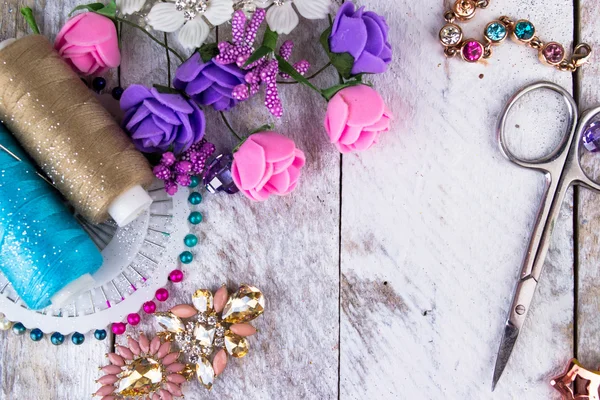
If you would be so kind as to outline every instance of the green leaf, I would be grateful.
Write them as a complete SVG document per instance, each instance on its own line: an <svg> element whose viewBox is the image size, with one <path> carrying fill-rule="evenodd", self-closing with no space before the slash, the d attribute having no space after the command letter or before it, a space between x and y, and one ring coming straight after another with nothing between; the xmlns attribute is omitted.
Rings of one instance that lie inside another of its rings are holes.
<svg viewBox="0 0 600 400"><path fill-rule="evenodd" d="M40 34L40 31L35 19L32 9L28 7L23 7L25 8L21 8L20 12L24 17L27 23L35 34Z"/></svg>
<svg viewBox="0 0 600 400"><path fill-rule="evenodd" d="M272 131L274 129L274 125L272 123L270 124L266 124L259 127L249 133L249 135L255 134L255 133Z"/></svg>
<svg viewBox="0 0 600 400"><path fill-rule="evenodd" d="M84 5L80 5L76 7L72 10L71 11L68 16L72 16L76 11L85 10L91 11L94 12L104 8L104 4L100 3L92 3L90 4Z"/></svg>
<svg viewBox="0 0 600 400"><path fill-rule="evenodd" d="M95 12L102 15L103 15L114 20L115 21L117 8L115 0L111 0L105 7L100 9Z"/></svg>
<svg viewBox="0 0 600 400"><path fill-rule="evenodd" d="M331 34L332 28L330 27L323 32L320 38L320 42L322 46L326 52L332 64L343 78L348 79L352 78L352 70L355 61L353 56L349 53L332 53L329 46L329 38Z"/></svg>
<svg viewBox="0 0 600 400"><path fill-rule="evenodd" d="M220 53L218 48L218 44L216 43L205 43L197 50L200 54L201 58L205 63L211 60Z"/></svg>
<svg viewBox="0 0 600 400"><path fill-rule="evenodd" d="M348 81L342 84L336 85L322 91L323 96L328 100L326 101L332 100L330 99L341 90L351 86L364 85L365 83L358 79L353 79L355 80Z"/></svg>
<svg viewBox="0 0 600 400"><path fill-rule="evenodd" d="M272 31L268 26L264 34L262 46L269 48L273 51L275 51L275 50L279 36L277 32Z"/></svg>
<svg viewBox="0 0 600 400"><path fill-rule="evenodd" d="M277 59L280 71L289 75L296 81L305 85L311 88L316 91L323 96L323 93L309 81L296 70L295 68L279 55L275 55L276 59Z"/></svg>
<svg viewBox="0 0 600 400"><path fill-rule="evenodd" d="M155 84L153 86L159 93L168 94L174 94L183 95L182 92L176 89L161 85Z"/></svg>
<svg viewBox="0 0 600 400"><path fill-rule="evenodd" d="M85 5L81 5L74 8L69 14L70 16L77 11L82 10L87 10L107 17L111 19L115 20L117 8L115 0L111 0L106 6L102 3L92 3Z"/></svg>
<svg viewBox="0 0 600 400"><path fill-rule="evenodd" d="M273 52L274 51L270 48L265 46L262 46L256 50L249 58L243 66L247 66L267 55Z"/></svg>

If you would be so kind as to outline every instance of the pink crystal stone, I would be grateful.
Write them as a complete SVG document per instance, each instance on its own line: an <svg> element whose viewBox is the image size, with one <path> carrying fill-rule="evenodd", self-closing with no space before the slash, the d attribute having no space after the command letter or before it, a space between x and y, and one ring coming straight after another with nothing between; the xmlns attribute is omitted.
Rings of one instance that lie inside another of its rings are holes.
<svg viewBox="0 0 600 400"><path fill-rule="evenodd" d="M156 304L152 301L148 301L143 304L143 309L145 313L150 314L154 313L156 310Z"/></svg>
<svg viewBox="0 0 600 400"><path fill-rule="evenodd" d="M562 62L565 56L565 51L563 46L558 43L553 42L549 43L543 48L542 53L543 56L546 61L551 64L558 64Z"/></svg>
<svg viewBox="0 0 600 400"><path fill-rule="evenodd" d="M134 326L139 324L140 322L140 318L139 314L136 313L132 313L128 315L127 320L130 325Z"/></svg>
<svg viewBox="0 0 600 400"><path fill-rule="evenodd" d="M475 40L469 40L463 45L462 50L462 55L465 61L472 63L479 61L483 57L484 49L482 44Z"/></svg>
<svg viewBox="0 0 600 400"><path fill-rule="evenodd" d="M112 326L112 332L116 335L122 335L126 330L126 324L121 322L117 323L113 323Z"/></svg>

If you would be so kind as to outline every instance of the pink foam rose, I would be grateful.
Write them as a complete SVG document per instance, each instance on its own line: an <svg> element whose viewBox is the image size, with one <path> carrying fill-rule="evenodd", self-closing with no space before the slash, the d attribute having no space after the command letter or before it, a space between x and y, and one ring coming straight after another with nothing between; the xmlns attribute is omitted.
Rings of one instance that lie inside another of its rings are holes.
<svg viewBox="0 0 600 400"><path fill-rule="evenodd" d="M62 58L78 72L84 75L100 75L109 69L119 66L121 58L118 43L117 31L115 25L111 19L92 12L86 12L69 19L57 36L54 47Z"/></svg>
<svg viewBox="0 0 600 400"><path fill-rule="evenodd" d="M342 153L346 153L366 150L379 141L380 134L388 131L393 116L378 93L370 87L365 85L358 85L345 88L338 92L329 102L324 124L330 140Z"/></svg>
<svg viewBox="0 0 600 400"><path fill-rule="evenodd" d="M233 179L237 187L250 199L256 201L265 201L272 195L285 196L295 189L301 174L301 170L305 163L305 155L300 149L296 148L294 141L276 132L261 132L250 136L233 155L234 159L231 169Z"/></svg>

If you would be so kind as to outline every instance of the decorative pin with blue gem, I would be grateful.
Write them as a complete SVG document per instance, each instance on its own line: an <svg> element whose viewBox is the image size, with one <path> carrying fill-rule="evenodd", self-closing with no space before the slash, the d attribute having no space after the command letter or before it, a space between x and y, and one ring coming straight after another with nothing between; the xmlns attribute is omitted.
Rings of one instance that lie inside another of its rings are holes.
<svg viewBox="0 0 600 400"><path fill-rule="evenodd" d="M501 44L510 34L516 42L524 44L538 51L539 59L545 64L566 72L573 72L589 62L593 49L588 45L583 43L576 46L570 59L567 58L565 48L557 42L544 43L536 35L536 29L533 23L527 20L521 19L515 22L505 16L488 24L484 31L484 41L469 39L464 40L462 30L457 23L461 21L466 21L473 18L478 8L486 8L489 4L489 0L456 0L454 6L443 15L447 23L440 29L439 38L440 42L444 48L445 55L450 58L460 55L465 62L474 63L492 56L492 46Z"/></svg>

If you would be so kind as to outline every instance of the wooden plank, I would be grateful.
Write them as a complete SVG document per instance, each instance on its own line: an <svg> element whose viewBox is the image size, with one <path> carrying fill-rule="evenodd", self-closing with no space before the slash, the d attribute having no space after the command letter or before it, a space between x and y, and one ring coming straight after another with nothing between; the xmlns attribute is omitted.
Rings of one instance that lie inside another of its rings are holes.
<svg viewBox="0 0 600 400"><path fill-rule="evenodd" d="M475 399L492 398L490 389L496 355L516 279L540 201L542 175L513 166L501 156L495 141L495 125L505 101L519 88L540 79L550 80L571 88L571 76L540 65L533 50L508 42L497 48L488 65L468 65L458 60L445 60L437 42L437 33L443 24L442 11L452 2L359 2L389 18L396 60L388 73L373 80L397 117L394 128L375 148L363 154L343 156L341 369L340 398L448 398ZM548 399L559 398L548 382L572 354L573 292L572 263L572 213L569 199L557 224L552 245L534 305L511 360L493 396L497 399ZM574 34L572 1L550 0L541 8L531 3L491 1L490 9L479 12L474 20L466 24L467 36L480 37L486 23L502 15L532 19L544 37L568 43ZM557 120L542 96L543 103L516 111L513 125L523 125L522 135L529 134L534 121Z"/></svg>
<svg viewBox="0 0 600 400"><path fill-rule="evenodd" d="M579 189L578 226L578 287L577 342L577 358L589 368L597 368L600 364L600 338L598 334L598 314L600 310L600 271L598 267L598 260L600 253L599 235L600 219L600 197L596 194L583 189ZM600 97L600 91L597 84L600 71L598 52L600 45L600 29L593 21L600 11L600 4L594 1L586 0L579 0L579 13L581 17L579 36L581 40L591 45L595 52L590 64L581 70L579 77L579 103L582 110L598 106ZM599 176L597 155L585 154L582 164L588 173L597 180Z"/></svg>
<svg viewBox="0 0 600 400"><path fill-rule="evenodd" d="M69 336L61 346L52 345L48 334L40 343L32 342L28 336L19 337L9 332L2 332L0 348L0 398L5 399L27 398L32 400L51 399L87 399L97 390L98 386L95 381L99 376L97 367L106 364L104 355L111 349L112 336L101 342L93 338L93 332L87 334L84 344L77 346L70 342ZM28 6L33 9L41 31L52 39L66 20L68 12L79 2L71 0L46 2L42 0L12 1L7 5L0 6L0 41L7 38L25 36L30 32L19 11L21 7Z"/></svg>

